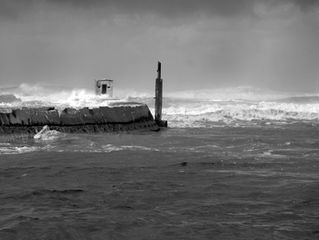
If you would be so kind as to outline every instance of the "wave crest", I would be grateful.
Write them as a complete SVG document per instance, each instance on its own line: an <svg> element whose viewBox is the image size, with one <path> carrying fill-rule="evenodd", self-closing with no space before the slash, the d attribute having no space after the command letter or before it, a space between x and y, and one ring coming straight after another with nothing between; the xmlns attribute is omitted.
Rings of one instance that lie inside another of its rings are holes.
<svg viewBox="0 0 319 240"><path fill-rule="evenodd" d="M40 140L47 141L54 140L60 137L62 133L59 132L55 130L50 130L50 129L47 125L43 127L41 131L34 135L34 139L36 140Z"/></svg>
<svg viewBox="0 0 319 240"><path fill-rule="evenodd" d="M214 103L210 102L202 103L190 104L182 106L170 106L164 109L164 118L169 121L171 126L180 127L207 127L207 125L217 123L235 124L240 122L267 121L287 122L292 121L319 121L319 103L303 104L291 103L267 102L266 101L254 103L228 102Z"/></svg>
<svg viewBox="0 0 319 240"><path fill-rule="evenodd" d="M168 92L164 92L164 97L163 118L169 121L169 126L182 127L192 127L201 126L205 127L220 123L231 124L242 122L249 123L256 121L278 121L282 122L289 121L319 121L319 94L308 94L284 93L247 87L239 87L237 88L194 90L190 91ZM117 96L113 99L109 99L102 96L96 96L93 90L81 89L66 89L62 87L21 84L21 85L15 88L0 89L0 109L5 109L27 107L55 106L58 110L69 106L75 108L88 107L111 106L114 102L123 101L132 101L146 103L150 108L153 114L154 98L152 93L125 89L114 89Z"/></svg>

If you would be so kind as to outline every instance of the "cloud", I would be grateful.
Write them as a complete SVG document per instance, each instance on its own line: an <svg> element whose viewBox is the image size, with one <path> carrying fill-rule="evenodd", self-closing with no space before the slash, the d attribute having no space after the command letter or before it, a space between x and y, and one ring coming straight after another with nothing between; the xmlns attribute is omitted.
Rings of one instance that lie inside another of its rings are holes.
<svg viewBox="0 0 319 240"><path fill-rule="evenodd" d="M17 20L22 14L23 16L23 11L28 9L29 7L29 6L28 2L24 1L19 1L1 0L0 5L0 20L4 21L5 20Z"/></svg>
<svg viewBox="0 0 319 240"><path fill-rule="evenodd" d="M193 1L195 0L134 0L130 1L124 0L92 0L88 1L84 0L52 0L48 2L64 5L68 5L73 7L92 10L93 9L102 9L106 11L112 11L116 13L141 14L147 13L156 14L163 16L172 18L191 15L199 13L204 13L209 15L213 14L230 16L239 14L248 13L251 9L251 1L249 0L199 0Z"/></svg>
<svg viewBox="0 0 319 240"><path fill-rule="evenodd" d="M298 6L301 10L305 11L312 10L319 7L319 1L317 0L293 0L294 4Z"/></svg>
<svg viewBox="0 0 319 240"><path fill-rule="evenodd" d="M255 5L260 3L275 6L289 3L294 5L305 11L310 10L319 6L319 1L315 0L257 0L253 1L249 0L129 0L61 0L1 0L0 5L0 16L10 18L15 18L19 15L26 13L31 10L41 10L38 6L55 5L53 6L67 7L102 13L109 13L138 14L142 14L149 13L171 18L191 16L195 14L205 14L208 16L213 16L213 15L229 17L233 16L242 15L253 14Z"/></svg>
<svg viewBox="0 0 319 240"><path fill-rule="evenodd" d="M306 89L316 89L319 76L317 64L319 60L319 34L318 1L306 0L159 0L100 0L0 0L0 53L0 83L10 82L19 84L23 82L45 82L84 86L90 86L88 82L94 78L107 77L118 79L117 86L144 88L152 89L156 60L163 60L164 77L169 80L169 85L171 89L208 88L226 85L252 85L276 88Z"/></svg>
<svg viewBox="0 0 319 240"><path fill-rule="evenodd" d="M260 0L256 1L246 0L129 0L63 0L1 0L0 5L0 15L2 18L15 19L19 16L23 16L31 11L37 11L48 6L54 6L90 12L99 16L107 14L124 14L135 15L152 14L172 19L179 18L185 18L196 15L201 14L209 16L223 16L228 17L253 14L253 9L256 2L269 2L266 0ZM296 1L304 8L306 8L304 1Z"/></svg>
<svg viewBox="0 0 319 240"><path fill-rule="evenodd" d="M5 20L17 20L26 16L33 15L39 12L45 12L54 10L68 12L72 14L86 14L92 17L106 18L110 19L117 15L127 15L133 18L149 15L155 16L170 21L176 19L186 20L195 17L222 17L226 18L247 17L259 17L256 13L256 6L263 5L271 9L279 7L283 5L291 5L305 12L319 8L319 0L227 0L129 0L48 0L1 0L0 5L0 19Z"/></svg>

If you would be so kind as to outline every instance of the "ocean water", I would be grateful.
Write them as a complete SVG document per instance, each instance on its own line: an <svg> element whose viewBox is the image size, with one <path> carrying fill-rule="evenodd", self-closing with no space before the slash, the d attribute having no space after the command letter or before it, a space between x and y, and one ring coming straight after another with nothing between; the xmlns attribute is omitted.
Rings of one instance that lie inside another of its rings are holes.
<svg viewBox="0 0 319 240"><path fill-rule="evenodd" d="M37 136L19 135L0 135L0 239L319 239L319 95L311 94L281 93L249 88L229 89L167 93L164 101L163 118L168 120L169 128L156 132L141 131L100 134L68 134L55 131L45 131ZM54 92L38 95L36 89L24 85L13 89L1 89L0 108L5 112L14 107L52 105L61 107L70 106L74 107L107 105L114 100L99 98L84 90L74 90L70 92ZM123 90L117 99L148 103L152 111L153 101L151 94L128 94Z"/></svg>

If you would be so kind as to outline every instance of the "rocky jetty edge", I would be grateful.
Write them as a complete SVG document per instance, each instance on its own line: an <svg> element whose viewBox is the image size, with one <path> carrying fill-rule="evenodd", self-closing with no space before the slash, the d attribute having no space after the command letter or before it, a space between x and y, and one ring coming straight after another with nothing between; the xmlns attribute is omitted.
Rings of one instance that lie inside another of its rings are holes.
<svg viewBox="0 0 319 240"><path fill-rule="evenodd" d="M50 129L62 132L73 133L111 132L139 130L143 129L148 130L157 131L160 129L146 104L130 102L122 102L120 103L114 103L110 106L104 106L92 108L84 107L79 109L71 108L67 108L60 110L54 107L23 107L18 109L0 110L0 133L6 134L19 133L25 133L34 134L40 131L46 124Z"/></svg>

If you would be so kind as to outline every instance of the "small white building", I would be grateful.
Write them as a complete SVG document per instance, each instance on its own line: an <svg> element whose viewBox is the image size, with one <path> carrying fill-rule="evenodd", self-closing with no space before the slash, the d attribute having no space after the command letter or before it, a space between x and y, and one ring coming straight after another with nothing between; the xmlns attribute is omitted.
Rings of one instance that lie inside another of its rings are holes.
<svg viewBox="0 0 319 240"><path fill-rule="evenodd" d="M101 79L103 80L96 80L96 85L95 87L97 96L98 95L104 95L111 98L112 96L113 98L113 80L105 79Z"/></svg>

